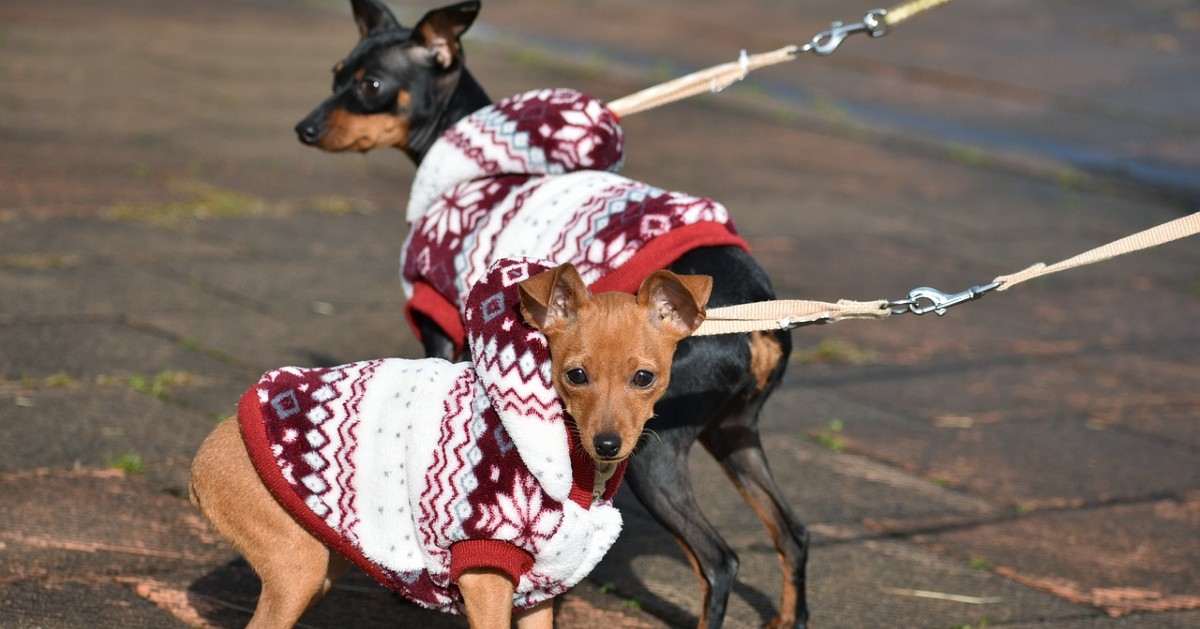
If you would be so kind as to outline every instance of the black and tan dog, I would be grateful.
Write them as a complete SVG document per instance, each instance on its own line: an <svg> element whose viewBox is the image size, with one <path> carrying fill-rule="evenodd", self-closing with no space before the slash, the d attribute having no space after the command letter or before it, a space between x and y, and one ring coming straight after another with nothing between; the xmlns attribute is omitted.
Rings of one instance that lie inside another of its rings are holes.
<svg viewBox="0 0 1200 629"><path fill-rule="evenodd" d="M682 544L698 573L704 594L699 627L721 626L738 567L738 557L703 515L696 500L688 473L688 456L694 442L700 442L722 466L771 534L784 572L780 613L771 626L798 627L806 626L805 573L808 534L787 505L768 467L757 426L761 408L783 376L792 344L788 332L710 336L685 339L676 350L670 387L655 409L656 416L650 427L659 437L642 441L638 454L629 460L628 483L647 510ZM402 26L387 7L375 0L350 0L361 39L346 58L334 66L333 94L295 127L301 142L329 151L365 151L386 146L402 149L419 165L435 141L457 121L492 103L466 67L460 37L473 24L481 4L469 1L429 11L412 29ZM744 249L732 245L695 248L666 266L674 273L708 275L714 279L710 307L769 300L775 297L765 273ZM454 359L454 344L433 321L417 316L415 322L428 355Z"/></svg>

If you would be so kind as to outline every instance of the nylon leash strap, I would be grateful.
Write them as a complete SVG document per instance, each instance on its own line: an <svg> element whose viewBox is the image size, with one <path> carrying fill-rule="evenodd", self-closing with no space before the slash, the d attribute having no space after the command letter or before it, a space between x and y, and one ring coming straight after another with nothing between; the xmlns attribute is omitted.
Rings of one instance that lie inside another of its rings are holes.
<svg viewBox="0 0 1200 629"><path fill-rule="evenodd" d="M883 37L893 27L920 13L949 2L951 0L911 0L886 10L869 11L861 22L846 25L835 21L829 30L819 33L804 45L791 45L769 52L749 55L743 50L737 61L711 67L640 91L608 103L609 109L619 118L708 92L716 93L738 81L745 79L751 71L767 66L790 61L807 51L823 57L832 54L847 36L863 32L873 37Z"/></svg>
<svg viewBox="0 0 1200 629"><path fill-rule="evenodd" d="M928 287L915 288L903 300L849 301L827 302L799 300L779 300L713 308L707 311L706 319L693 334L697 336L788 329L810 324L829 323L845 319L883 319L895 314L926 314L932 312L942 316L952 306L974 300L993 290L1002 291L1038 277L1099 262L1164 244L1200 233L1200 211L1139 232L1051 265L1039 263L1013 274L996 277L991 283L956 293L947 293Z"/></svg>

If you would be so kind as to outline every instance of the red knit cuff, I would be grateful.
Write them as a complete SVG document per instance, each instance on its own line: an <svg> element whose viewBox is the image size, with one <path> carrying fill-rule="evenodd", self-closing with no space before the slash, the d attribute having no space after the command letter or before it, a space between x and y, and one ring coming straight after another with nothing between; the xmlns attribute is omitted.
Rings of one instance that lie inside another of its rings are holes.
<svg viewBox="0 0 1200 629"><path fill-rule="evenodd" d="M451 544L450 581L455 583L464 571L476 568L488 568L502 571L508 576L515 586L519 583L520 577L532 568L534 560L531 554L509 542L497 540L466 540Z"/></svg>
<svg viewBox="0 0 1200 629"><path fill-rule="evenodd" d="M430 285L417 280L413 285L413 296L405 305L405 313L410 326L419 340L421 336L421 332L415 323L414 312L420 312L437 324L453 342L456 355L462 352L465 345L465 331L458 308L443 297Z"/></svg>
<svg viewBox="0 0 1200 629"><path fill-rule="evenodd" d="M630 258L615 269L601 277L588 287L594 293L613 291L636 293L642 281L655 271L666 268L686 253L702 247L731 245L740 247L749 253L749 245L736 233L733 226L715 222L704 221L678 227L646 243Z"/></svg>

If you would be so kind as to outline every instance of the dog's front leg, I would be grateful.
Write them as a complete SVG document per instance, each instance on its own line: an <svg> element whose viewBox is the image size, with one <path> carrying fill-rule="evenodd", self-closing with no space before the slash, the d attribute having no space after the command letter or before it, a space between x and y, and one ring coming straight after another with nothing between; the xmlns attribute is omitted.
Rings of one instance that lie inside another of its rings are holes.
<svg viewBox="0 0 1200 629"><path fill-rule="evenodd" d="M508 576L501 571L489 569L468 569L459 576L457 583L464 600L466 614L471 629L509 629L511 624L514 585Z"/></svg>
<svg viewBox="0 0 1200 629"><path fill-rule="evenodd" d="M471 569L463 572L459 577L457 583L463 598L470 629L510 629L512 616L514 585L508 576L501 571L490 569ZM549 629L553 625L551 601L546 601L534 607L517 614L518 629Z"/></svg>
<svg viewBox="0 0 1200 629"><path fill-rule="evenodd" d="M553 599L548 599L532 608L520 611L516 616L518 629L552 629L554 624L553 619Z"/></svg>

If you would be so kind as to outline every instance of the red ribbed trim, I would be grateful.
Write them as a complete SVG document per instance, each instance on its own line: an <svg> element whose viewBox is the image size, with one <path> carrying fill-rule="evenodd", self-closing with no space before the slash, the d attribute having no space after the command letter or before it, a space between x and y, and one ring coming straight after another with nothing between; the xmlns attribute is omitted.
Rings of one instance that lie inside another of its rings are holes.
<svg viewBox="0 0 1200 629"><path fill-rule="evenodd" d="M389 587L390 580L376 564L365 557L361 551L331 528L313 512L294 491L282 474L276 462L267 436L265 419L262 413L262 404L258 401L257 386L251 388L241 397L238 407L239 427L250 458L259 476L272 495L288 512L298 522L311 534L317 538L331 550L349 560L378 582Z"/></svg>
<svg viewBox="0 0 1200 629"><path fill-rule="evenodd" d="M454 343L455 355L461 354L465 345L465 331L459 310L430 285L420 281L416 281L413 286L413 297L405 304L405 314L415 335L420 339L421 333L415 323L414 312L419 312L429 318L443 330Z"/></svg>
<svg viewBox="0 0 1200 629"><path fill-rule="evenodd" d="M593 293L616 291L635 293L645 278L655 271L666 267L683 255L697 248L711 246L737 246L749 252L748 244L728 226L713 222L702 222L676 228L652 240L620 267L599 279L589 287ZM454 343L456 356L465 348L465 331L459 310L428 284L418 281L413 284L413 297L405 304L405 314L415 334L420 338L420 332L415 324L413 313L419 312L428 317L442 329Z"/></svg>
<svg viewBox="0 0 1200 629"><path fill-rule="evenodd" d="M451 544L450 581L456 583L464 571L477 568L486 568L500 570L508 576L515 586L519 583L520 577L530 570L534 564L534 559L531 554L509 542L497 540L465 540Z"/></svg>
<svg viewBox="0 0 1200 629"><path fill-rule="evenodd" d="M740 247L749 252L747 243L728 227L722 224L713 222L701 222L676 228L652 240L620 267L599 279L589 287L593 293L616 291L635 293L643 280L655 271L666 267L683 255L699 247L730 245Z"/></svg>

